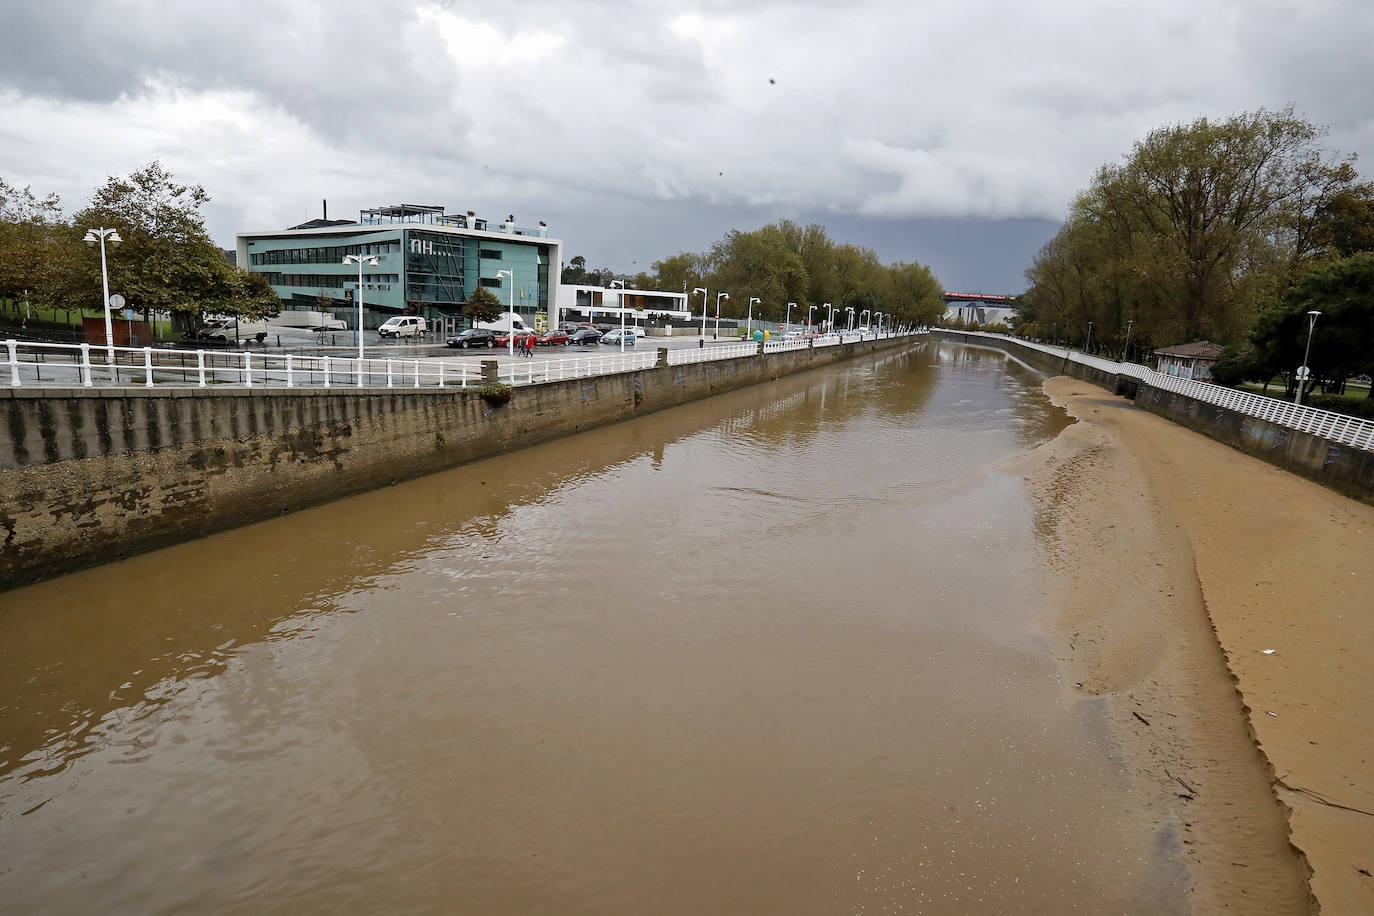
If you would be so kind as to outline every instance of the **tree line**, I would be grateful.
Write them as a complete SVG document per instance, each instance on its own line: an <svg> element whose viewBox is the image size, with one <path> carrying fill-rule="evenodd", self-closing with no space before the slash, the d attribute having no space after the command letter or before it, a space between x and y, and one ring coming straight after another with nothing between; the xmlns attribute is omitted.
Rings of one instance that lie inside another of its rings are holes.
<svg viewBox="0 0 1374 916"><path fill-rule="evenodd" d="M159 162L155 161L126 176L111 176L95 190L89 204L67 218L56 194L39 195L29 187L17 188L0 177L0 298L42 309L102 313L104 309L99 245L89 247L83 240L88 229L115 229L122 241L105 249L110 293L122 295L128 307L149 316L153 311L169 311L187 328L206 312L257 318L278 313L281 302L262 275L235 267L207 235L201 209L210 198L201 185L181 185Z"/></svg>
<svg viewBox="0 0 1374 916"><path fill-rule="evenodd" d="M1152 131L1118 164L1103 165L1071 205L1067 221L1039 253L1027 273L1029 289L1019 302L1018 332L1121 353L1126 335L1142 350L1205 339L1229 346L1213 375L1220 382L1263 381L1285 374L1290 394L1308 337L1307 311L1322 311L1320 333L1313 336L1310 364L1315 378L1329 388L1374 369L1374 314L1370 310L1368 252L1374 249L1374 185L1361 181L1353 160L1329 154L1320 144L1325 132L1289 109L1240 114L1218 122L1205 118Z"/></svg>
<svg viewBox="0 0 1374 916"><path fill-rule="evenodd" d="M791 311L793 322L805 322L811 306L853 307L856 317L864 310L883 313L892 324L934 324L944 312L943 289L928 267L911 261L884 265L873 250L831 240L821 224L802 225L783 219L752 231L731 230L703 253L678 253L653 263L653 272L621 277L608 269L588 270L584 258L575 255L563 271L563 282L606 285L613 279L622 279L633 288L687 292L693 312L702 304L694 289L708 289L707 314L715 315L717 293L729 293L720 303L721 317L745 318L752 296L762 301L753 304L753 317L765 321L783 321L790 301L795 304Z"/></svg>

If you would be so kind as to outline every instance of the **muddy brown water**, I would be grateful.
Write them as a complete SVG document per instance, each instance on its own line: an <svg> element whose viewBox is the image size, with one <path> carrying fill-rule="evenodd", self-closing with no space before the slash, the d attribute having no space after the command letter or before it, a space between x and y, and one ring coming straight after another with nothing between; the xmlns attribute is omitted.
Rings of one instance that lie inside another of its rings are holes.
<svg viewBox="0 0 1374 916"><path fill-rule="evenodd" d="M1042 640L1032 511L1020 483L993 465L1054 435L1066 420L1040 393L1039 378L998 353L931 344L726 395L278 519L0 595L0 911L17 912L887 913L1166 912L1181 909L1184 885L1170 837L1152 834L1131 816L1131 785L1104 738L1100 710L1067 692Z"/></svg>

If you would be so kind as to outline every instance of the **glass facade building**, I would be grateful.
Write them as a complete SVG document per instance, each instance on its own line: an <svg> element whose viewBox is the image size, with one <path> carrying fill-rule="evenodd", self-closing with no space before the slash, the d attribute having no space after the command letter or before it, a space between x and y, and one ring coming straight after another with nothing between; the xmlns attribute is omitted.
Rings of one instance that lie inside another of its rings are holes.
<svg viewBox="0 0 1374 916"><path fill-rule="evenodd" d="M466 323L460 311L478 286L487 288L507 310L513 309L530 319L555 313L562 242L547 238L543 225L536 229L516 228L512 219L494 226L472 216L443 215L442 208L407 205L363 211L358 222L317 223L275 232L241 233L237 236L238 264L264 275L287 309L328 310L352 324L359 266L342 262L346 255L376 256L378 265L363 264L364 328L375 328L394 314L424 315L435 328Z"/></svg>

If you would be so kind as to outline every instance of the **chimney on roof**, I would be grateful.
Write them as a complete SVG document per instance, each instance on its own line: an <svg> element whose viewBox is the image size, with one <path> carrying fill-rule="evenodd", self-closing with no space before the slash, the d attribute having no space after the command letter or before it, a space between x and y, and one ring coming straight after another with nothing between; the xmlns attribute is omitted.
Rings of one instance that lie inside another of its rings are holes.
<svg viewBox="0 0 1374 916"><path fill-rule="evenodd" d="M467 210L467 215L470 217L475 217L475 211L471 210Z"/></svg>
<svg viewBox="0 0 1374 916"><path fill-rule="evenodd" d="M507 222L513 224L515 220L515 218L513 214L512 214L508 216Z"/></svg>
<svg viewBox="0 0 1374 916"><path fill-rule="evenodd" d="M328 220L327 207L327 199L322 199L322 217L324 220Z"/></svg>

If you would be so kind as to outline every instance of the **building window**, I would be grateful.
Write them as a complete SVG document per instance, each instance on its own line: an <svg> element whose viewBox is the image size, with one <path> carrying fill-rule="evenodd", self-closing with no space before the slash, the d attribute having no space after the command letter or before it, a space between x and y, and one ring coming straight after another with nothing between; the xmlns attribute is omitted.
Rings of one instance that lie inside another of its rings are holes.
<svg viewBox="0 0 1374 916"><path fill-rule="evenodd" d="M479 249L479 257L483 259L494 260L500 260L503 258L503 254L500 250L490 249Z"/></svg>
<svg viewBox="0 0 1374 916"><path fill-rule="evenodd" d="M485 287L496 288L500 288L502 284L502 280L499 278L480 278L480 284Z"/></svg>

